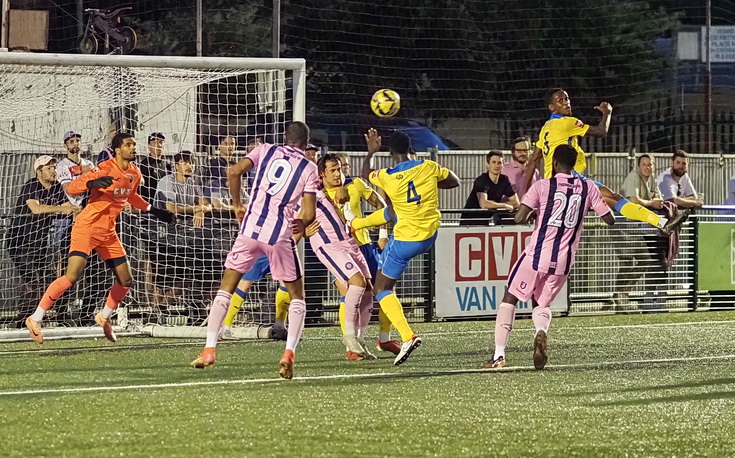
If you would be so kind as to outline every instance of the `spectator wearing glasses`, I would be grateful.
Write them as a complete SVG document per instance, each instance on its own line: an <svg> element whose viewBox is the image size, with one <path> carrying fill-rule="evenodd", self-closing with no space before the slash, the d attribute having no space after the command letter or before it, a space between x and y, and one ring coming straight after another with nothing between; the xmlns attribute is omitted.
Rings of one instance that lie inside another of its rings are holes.
<svg viewBox="0 0 735 458"><path fill-rule="evenodd" d="M525 174L528 161L528 155L531 150L531 141L529 137L525 136L521 136L513 140L510 145L512 157L511 161L503 165L502 174L508 177L514 191L517 195L518 199L522 199L527 190L525 180ZM536 169L530 184L532 184L539 179L539 173Z"/></svg>
<svg viewBox="0 0 735 458"><path fill-rule="evenodd" d="M705 203L702 197L698 195L688 174L689 154L682 150L677 150L672 157L671 167L659 175L656 180L663 199L675 203L678 207L689 208L699 208Z"/></svg>

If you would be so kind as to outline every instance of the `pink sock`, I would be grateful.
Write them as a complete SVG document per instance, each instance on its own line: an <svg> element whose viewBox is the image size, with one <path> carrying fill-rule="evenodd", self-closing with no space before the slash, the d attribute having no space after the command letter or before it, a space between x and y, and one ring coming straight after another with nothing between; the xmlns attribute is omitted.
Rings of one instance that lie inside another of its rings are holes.
<svg viewBox="0 0 735 458"><path fill-rule="evenodd" d="M206 337L207 340L205 346L208 347L216 347L219 330L226 316L232 296L233 295L223 290L219 290L214 300L208 317Z"/></svg>
<svg viewBox="0 0 735 458"><path fill-rule="evenodd" d="M373 297L372 292L368 292L366 291L363 295L360 305L359 312L359 320L358 329L364 329L368 326L372 316L373 304Z"/></svg>
<svg viewBox="0 0 735 458"><path fill-rule="evenodd" d="M549 307L538 306L532 310L532 319L535 326L536 332L542 330L548 334L548 331L552 315Z"/></svg>
<svg viewBox="0 0 735 458"><path fill-rule="evenodd" d="M347 334L354 334L356 333L359 310L365 292L365 288L352 285L348 285L348 289L345 295L345 328Z"/></svg>
<svg viewBox="0 0 735 458"><path fill-rule="evenodd" d="M298 344L302 334L304 326L306 309L305 302L303 299L292 299L290 303L288 318L288 332L287 337L286 350L290 350L295 352L296 347Z"/></svg>
<svg viewBox="0 0 735 458"><path fill-rule="evenodd" d="M495 340L495 352L494 359L500 356L504 357L505 353L504 353L514 321L515 313L515 306L509 303L502 302L497 311L494 342Z"/></svg>

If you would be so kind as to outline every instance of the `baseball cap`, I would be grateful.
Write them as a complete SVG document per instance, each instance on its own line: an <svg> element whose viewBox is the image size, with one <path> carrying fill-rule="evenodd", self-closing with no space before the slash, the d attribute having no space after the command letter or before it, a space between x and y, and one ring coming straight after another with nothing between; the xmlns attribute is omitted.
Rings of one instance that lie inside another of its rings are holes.
<svg viewBox="0 0 735 458"><path fill-rule="evenodd" d="M304 150L304 151L311 150L319 151L319 148L312 144L308 144Z"/></svg>
<svg viewBox="0 0 735 458"><path fill-rule="evenodd" d="M51 161L55 162L58 161L54 157L47 155L43 155L39 157L34 161L34 170L37 170L42 167L48 165Z"/></svg>
<svg viewBox="0 0 735 458"><path fill-rule="evenodd" d="M159 131L154 131L156 132L151 132L148 137L148 142L149 144L152 140L157 139L165 140L166 139L164 134L163 133Z"/></svg>
<svg viewBox="0 0 735 458"><path fill-rule="evenodd" d="M81 134L74 131L67 131L64 135L64 139L63 141L65 142L71 138L76 137L81 139Z"/></svg>

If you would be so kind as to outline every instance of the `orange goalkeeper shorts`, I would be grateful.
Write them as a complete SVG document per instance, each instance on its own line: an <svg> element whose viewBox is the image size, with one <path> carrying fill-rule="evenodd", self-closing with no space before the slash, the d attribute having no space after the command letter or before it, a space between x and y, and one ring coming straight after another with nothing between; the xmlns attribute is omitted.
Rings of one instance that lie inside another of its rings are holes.
<svg viewBox="0 0 735 458"><path fill-rule="evenodd" d="M88 257L94 249L97 252L102 260L114 259L126 256L126 252L119 239L117 233L113 230L103 230L85 227L83 228L75 225L72 229L69 255L78 255Z"/></svg>

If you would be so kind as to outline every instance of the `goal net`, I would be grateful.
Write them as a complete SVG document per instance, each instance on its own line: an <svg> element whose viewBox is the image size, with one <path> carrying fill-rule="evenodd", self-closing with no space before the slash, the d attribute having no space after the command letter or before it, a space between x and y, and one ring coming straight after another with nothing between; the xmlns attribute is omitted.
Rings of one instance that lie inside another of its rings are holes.
<svg viewBox="0 0 735 458"><path fill-rule="evenodd" d="M0 296L0 340L26 339L23 321L34 310L49 283L65 271L73 213L66 202L84 206L83 196L67 196L59 185L109 155L109 141L117 131L135 134L139 165L149 165L139 192L154 205L202 205L205 210L203 221L183 213L174 228L133 210L123 211L116 226L134 274L136 282L112 321L120 332L197 337L204 334L203 324L221 277L223 261L239 228L231 209L226 180L226 167L244 156L249 145L257 141L280 143L286 122L304 119L304 60L298 59L199 58L144 56L88 56L51 54L1 53L0 58ZM83 278L54 305L44 322L46 338L96 335L100 332L92 326L114 279L97 254L91 255ZM266 336L274 315L273 300L277 285L268 275L250 290L235 323L234 335L242 337ZM250 183L244 176L242 194L247 200ZM78 157L74 145L79 137Z"/></svg>

